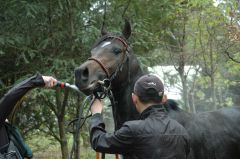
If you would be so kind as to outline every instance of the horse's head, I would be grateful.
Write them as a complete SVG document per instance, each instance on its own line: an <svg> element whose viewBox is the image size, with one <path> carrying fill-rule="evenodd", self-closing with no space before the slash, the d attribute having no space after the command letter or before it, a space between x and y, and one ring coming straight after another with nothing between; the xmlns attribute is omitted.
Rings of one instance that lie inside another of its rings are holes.
<svg viewBox="0 0 240 159"><path fill-rule="evenodd" d="M93 93L98 87L98 81L101 80L107 79L111 81L116 83L116 81L120 82L126 80L128 75L127 70L125 65L129 60L130 48L128 45L126 40L128 39L131 33L131 28L129 22L125 20L125 26L121 34L113 34L107 33L102 31L102 35L100 39L97 40L91 51L91 57L79 67L75 69L75 82L78 88L87 95Z"/></svg>

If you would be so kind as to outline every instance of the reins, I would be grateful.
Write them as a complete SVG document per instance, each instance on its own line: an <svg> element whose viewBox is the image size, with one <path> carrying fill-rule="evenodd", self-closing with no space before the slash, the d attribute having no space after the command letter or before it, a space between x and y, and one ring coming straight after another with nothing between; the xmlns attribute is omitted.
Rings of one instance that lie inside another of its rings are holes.
<svg viewBox="0 0 240 159"><path fill-rule="evenodd" d="M97 92L94 92L94 96L90 96L86 97L82 105L79 110L78 117L78 118L71 121L70 124L74 122L75 121L77 121L76 131L76 135L74 137L74 141L78 138L79 138L79 133L87 118L91 116L92 115L87 115L89 112L95 98L103 99L106 97L108 97L110 101L112 106L114 107L116 106L116 102L112 92L112 82L116 77L120 71L122 71L124 64L128 62L128 83L130 80L130 72L129 65L130 67L129 60L129 52L128 47L129 47L125 40L119 37L115 36L107 36L107 37L103 39L100 43L107 39L111 38L119 40L124 46L123 54L121 62L118 65L113 73L110 73L110 72L106 66L99 60L93 57L88 58L88 60L90 60L94 61L100 65L100 66L105 73L107 77L107 78L102 81L97 81L101 88L101 91ZM92 99L87 110L85 117L82 117L84 107L86 107L86 104L89 99ZM73 151L77 145L76 146L76 142L75 142L73 142L71 153L68 159L72 159ZM97 159L99 159L100 155L97 151L96 158ZM104 153L102 153L102 154L102 159L106 158ZM120 158L119 157L118 154L115 154L116 159Z"/></svg>
<svg viewBox="0 0 240 159"><path fill-rule="evenodd" d="M119 40L124 46L122 59L120 64L118 64L118 65L113 73L110 74L110 72L101 61L93 57L91 57L87 60L92 60L99 64L102 69L105 73L107 77L108 78L104 80L109 80L109 84L107 85L102 84L103 88L103 92L96 93L95 94L96 97L99 98L105 98L107 95L110 100L112 106L114 107L116 106L116 102L111 89L112 89L111 85L113 80L114 80L120 71L122 71L123 67L126 62L128 63L127 67L128 71L128 82L130 82L130 72L129 65L130 67L129 60L129 51L128 49L129 47L125 40L119 37L115 36L108 36L98 43L99 44L107 39L109 39L110 38ZM96 155L96 159L99 159L100 157L99 152L97 152ZM102 159L105 159L105 153L102 153ZM119 158L118 154L115 154L115 158L117 159ZM98 94L100 93L100 95Z"/></svg>
<svg viewBox="0 0 240 159"><path fill-rule="evenodd" d="M75 140L76 142L79 137L80 133L80 131L85 122L87 118L91 117L91 115L86 115L89 113L91 106L93 103L95 99L95 98L91 96L87 96L84 100L81 107L79 109L78 116L79 117L69 122L68 126L76 121L77 122L75 135L73 139L73 143L69 158L70 159L72 159L73 153L76 147L77 147L77 142L76 144ZM82 117L84 108L86 107L88 101L90 101L89 108L88 106L87 111L85 117ZM73 131L72 133L74 133Z"/></svg>
<svg viewBox="0 0 240 159"><path fill-rule="evenodd" d="M115 101L111 90L111 86L108 80L104 79L106 80L100 81L97 82L102 86L103 89L102 92L99 93L94 95L87 96L84 100L79 110L78 114L78 118L71 120L68 125L69 127L72 123L77 122L76 126L75 135L73 139L73 143L69 158L70 159L72 159L74 150L77 146L75 140L76 142L79 137L80 131L82 127L87 119L88 118L92 116L90 115L92 114L88 115L91 107L95 99L95 98L104 99L107 95L111 102L111 104L115 104ZM88 105L87 110L85 115L83 118L83 111L85 107L86 109L87 104L90 100L89 107ZM102 159L106 158L105 157L105 155L103 152L102 154ZM97 152L96 158L98 159L99 157L99 153ZM118 159L118 155L116 153L115 155L116 159ZM75 132L70 132L73 133Z"/></svg>

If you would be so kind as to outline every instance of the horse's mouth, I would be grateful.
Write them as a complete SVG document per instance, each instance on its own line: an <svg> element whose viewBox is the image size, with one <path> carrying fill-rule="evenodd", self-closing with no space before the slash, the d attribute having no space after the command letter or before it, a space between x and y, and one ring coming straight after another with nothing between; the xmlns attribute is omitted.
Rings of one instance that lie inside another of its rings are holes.
<svg viewBox="0 0 240 159"><path fill-rule="evenodd" d="M89 95L93 94L93 92L94 92L98 89L99 85L98 81L92 81L90 84L85 87L82 87L77 84L76 84L80 91L82 91L84 94Z"/></svg>

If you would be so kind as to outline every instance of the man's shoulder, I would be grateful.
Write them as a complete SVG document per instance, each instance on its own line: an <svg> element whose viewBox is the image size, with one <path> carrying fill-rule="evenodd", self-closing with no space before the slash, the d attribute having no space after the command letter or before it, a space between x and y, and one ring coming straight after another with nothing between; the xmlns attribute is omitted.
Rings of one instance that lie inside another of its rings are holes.
<svg viewBox="0 0 240 159"><path fill-rule="evenodd" d="M144 122L142 121L144 120L130 120L132 121L127 121L123 124L125 125L132 126L136 126Z"/></svg>
<svg viewBox="0 0 240 159"><path fill-rule="evenodd" d="M123 124L123 126L127 126L128 127L133 131L135 131L139 129L140 128L144 127L145 122L142 120L131 120L133 121L128 121Z"/></svg>

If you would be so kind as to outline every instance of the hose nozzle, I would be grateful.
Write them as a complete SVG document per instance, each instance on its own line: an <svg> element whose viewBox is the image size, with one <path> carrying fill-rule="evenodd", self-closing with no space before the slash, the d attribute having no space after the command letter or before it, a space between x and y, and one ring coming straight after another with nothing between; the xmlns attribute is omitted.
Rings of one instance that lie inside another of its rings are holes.
<svg viewBox="0 0 240 159"><path fill-rule="evenodd" d="M78 92L79 94L80 91L76 85L74 85L64 82L57 81L57 82L56 86L62 88L62 89L65 88L69 88L73 90Z"/></svg>

